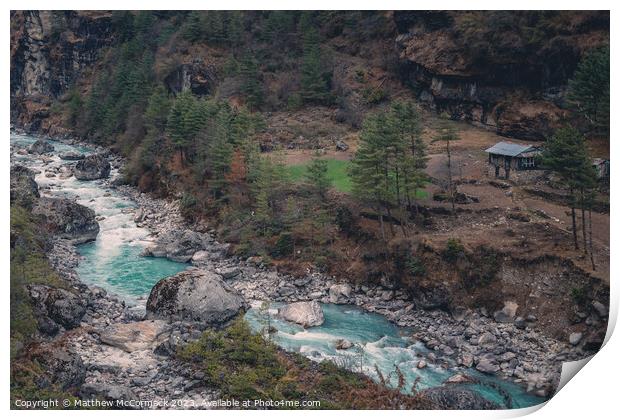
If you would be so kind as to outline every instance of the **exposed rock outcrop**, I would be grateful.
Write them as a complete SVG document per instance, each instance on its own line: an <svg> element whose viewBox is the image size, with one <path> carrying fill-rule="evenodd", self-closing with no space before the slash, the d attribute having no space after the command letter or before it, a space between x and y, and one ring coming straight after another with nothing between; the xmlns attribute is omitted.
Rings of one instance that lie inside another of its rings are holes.
<svg viewBox="0 0 620 420"><path fill-rule="evenodd" d="M471 410L499 409L498 405L485 399L478 393L472 390L454 386L443 386L426 389L420 392L419 395L429 399L439 406L440 409Z"/></svg>
<svg viewBox="0 0 620 420"><path fill-rule="evenodd" d="M148 247L144 250L143 255L155 257L165 257L174 261L181 262L189 262L190 260L197 265L201 265L207 262L212 258L219 258L227 247L213 243L209 236L188 229L183 231L171 231L164 234L159 237L155 245Z"/></svg>
<svg viewBox="0 0 620 420"><path fill-rule="evenodd" d="M78 354L66 346L61 342L51 342L35 346L30 352L32 359L38 362L42 369L43 374L38 379L39 383L37 385L40 387L48 387L53 384L65 390L81 386L86 376L86 368Z"/></svg>
<svg viewBox="0 0 620 420"><path fill-rule="evenodd" d="M101 342L121 349L129 353L141 350L154 349L168 338L170 331L170 325L164 321L160 320L147 320L143 321L130 323L121 323L113 324L101 331L100 338Z"/></svg>
<svg viewBox="0 0 620 420"><path fill-rule="evenodd" d="M99 231L99 225L95 218L95 212L91 209L68 199L58 198L41 197L33 208L33 214L40 217L44 224L53 233L61 238L70 240L74 244L79 244L95 240Z"/></svg>
<svg viewBox="0 0 620 420"><path fill-rule="evenodd" d="M179 320L200 322L210 326L220 326L233 318L246 307L244 298L223 282L221 276L211 271L193 268L159 281L152 289L147 302L147 319Z"/></svg>
<svg viewBox="0 0 620 420"><path fill-rule="evenodd" d="M324 315L320 305L315 300L310 302L295 302L285 306L279 310L278 315L284 320L302 325L304 328L309 327L322 325L324 321Z"/></svg>
<svg viewBox="0 0 620 420"><path fill-rule="evenodd" d="M28 152L32 154L41 154L50 153L54 151L55 150L53 145L52 145L48 142L42 139L38 139L28 148Z"/></svg>
<svg viewBox="0 0 620 420"><path fill-rule="evenodd" d="M67 290L43 285L30 285L28 289L40 330L48 335L52 335L59 330L58 325L66 329L71 329L79 326L87 308L87 302L77 294Z"/></svg>
<svg viewBox="0 0 620 420"><path fill-rule="evenodd" d="M34 179L34 172L26 167L19 165L15 165L11 167L10 176L10 201L26 208L31 209L40 196L37 184Z"/></svg>
<svg viewBox="0 0 620 420"><path fill-rule="evenodd" d="M110 173L111 167L109 162L106 157L100 154L93 155L90 155L76 163L73 173L77 180L94 180L108 177Z"/></svg>

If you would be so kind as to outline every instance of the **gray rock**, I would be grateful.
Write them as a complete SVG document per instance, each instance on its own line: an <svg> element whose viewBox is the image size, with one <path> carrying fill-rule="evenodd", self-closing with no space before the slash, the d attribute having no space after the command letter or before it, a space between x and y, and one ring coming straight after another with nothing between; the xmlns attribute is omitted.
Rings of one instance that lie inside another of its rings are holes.
<svg viewBox="0 0 620 420"><path fill-rule="evenodd" d="M351 295L352 289L350 285L346 284L333 284L329 289L329 301L332 303L340 303L347 302Z"/></svg>
<svg viewBox="0 0 620 420"><path fill-rule="evenodd" d="M446 380L445 379L444 384L459 384L475 382L472 380L474 379L469 376L465 374L461 373L457 373Z"/></svg>
<svg viewBox="0 0 620 420"><path fill-rule="evenodd" d="M486 347L497 343L497 337L493 334L489 332L484 332L478 339L478 345Z"/></svg>
<svg viewBox="0 0 620 420"><path fill-rule="evenodd" d="M237 277L240 273L241 275L241 270L237 267L233 267L231 268L225 268L220 270L219 273L225 280L231 279Z"/></svg>
<svg viewBox="0 0 620 420"><path fill-rule="evenodd" d="M41 154L50 153L54 151L55 150L53 145L46 141L42 139L38 139L28 148L28 152L32 154Z"/></svg>
<svg viewBox="0 0 620 420"><path fill-rule="evenodd" d="M85 158L85 155L74 151L66 151L68 152L60 153L59 155L60 159L70 161L76 161L81 160Z"/></svg>
<svg viewBox="0 0 620 420"><path fill-rule="evenodd" d="M10 174L10 202L17 204L26 208L31 209L40 196L37 183L34 179L35 175L33 171L21 165L16 165L11 167Z"/></svg>
<svg viewBox="0 0 620 420"><path fill-rule="evenodd" d="M336 145L336 149L340 151L347 151L349 148L348 144L341 140L337 140Z"/></svg>
<svg viewBox="0 0 620 420"><path fill-rule="evenodd" d="M608 313L607 308L603 304L598 301L594 301L592 304L593 307L597 312L600 317L603 318L607 317Z"/></svg>
<svg viewBox="0 0 620 420"><path fill-rule="evenodd" d="M520 329L524 329L526 326L526 322L524 318L522 317L517 317L516 319L515 317L514 323L515 327L519 328Z"/></svg>
<svg viewBox="0 0 620 420"><path fill-rule="evenodd" d="M476 370L485 373L493 374L500 370L496 360L492 355L487 354L480 358L476 366Z"/></svg>
<svg viewBox="0 0 620 420"><path fill-rule="evenodd" d="M466 367L470 368L473 366L474 360L473 355L466 353L465 353L461 355L460 360L460 364Z"/></svg>
<svg viewBox="0 0 620 420"><path fill-rule="evenodd" d="M324 321L324 315L321 307L319 303L315 301L309 302L297 302L289 304L281 308L278 312L279 317L287 321L296 323L303 326L304 328L309 327L322 325Z"/></svg>
<svg viewBox="0 0 620 420"><path fill-rule="evenodd" d="M93 180L105 178L109 176L111 168L110 164L107 159L107 158L100 154L93 154L77 162L74 169L74 175L77 180Z"/></svg>
<svg viewBox="0 0 620 420"><path fill-rule="evenodd" d="M179 262L187 262L191 261L197 264L206 263L211 257L211 253L204 251L207 245L205 237L201 234L188 229L182 232L176 231L172 231L160 236L154 246L146 248L143 253L145 256L164 257Z"/></svg>
<svg viewBox="0 0 620 420"><path fill-rule="evenodd" d="M230 320L246 307L243 297L222 281L221 276L213 272L194 268L177 274L159 281L152 289L147 302L147 319L154 319L181 320L202 322L214 326L220 325Z"/></svg>
<svg viewBox="0 0 620 420"><path fill-rule="evenodd" d="M128 386L105 383L89 383L83 385L78 393L81 397L86 399L97 398L103 399L109 401L125 401L136 400L138 399L132 390Z"/></svg>
<svg viewBox="0 0 620 420"><path fill-rule="evenodd" d="M455 385L444 386L431 388L421 391L417 394L423 398L427 398L433 402L441 409L468 410L481 410L496 409L500 407L496 404L487 400L475 391Z"/></svg>
<svg viewBox="0 0 620 420"><path fill-rule="evenodd" d="M74 245L83 243L95 240L99 232L99 225L95 217L95 212L91 209L68 199L60 198L41 197L33 208L33 214L40 217L44 222L47 228L61 238L69 240Z"/></svg>
<svg viewBox="0 0 620 420"><path fill-rule="evenodd" d="M82 319L86 311L87 302L78 295L67 290L43 285L37 285L33 284L28 286L29 293L33 306L37 318L43 318L43 327L49 331L49 324L48 319L62 326L66 329L71 329L79 326Z"/></svg>
<svg viewBox="0 0 620 420"><path fill-rule="evenodd" d="M455 320L460 322L460 321L464 320L465 317L467 313L467 308L466 308L462 306L458 306L452 309L452 316Z"/></svg>
<svg viewBox="0 0 620 420"><path fill-rule="evenodd" d="M129 353L136 351L150 349L154 349L168 338L170 333L170 326L167 322L159 320L147 320L131 323L119 323L110 325L100 332L100 338L101 342L121 349Z"/></svg>
<svg viewBox="0 0 620 420"><path fill-rule="evenodd" d="M38 386L47 387L55 386L65 390L72 388L79 387L84 382L86 375L86 368L78 354L68 348L64 344L57 342L44 343L34 349L30 355L40 366L44 374L40 379Z"/></svg>
<svg viewBox="0 0 620 420"><path fill-rule="evenodd" d="M574 332L569 335L569 343L574 346L576 346L581 340L583 336L583 334L578 332Z"/></svg>
<svg viewBox="0 0 620 420"><path fill-rule="evenodd" d="M427 364L428 363L424 360L419 360L416 366L417 366L418 369L422 369L426 368Z"/></svg>
<svg viewBox="0 0 620 420"><path fill-rule="evenodd" d="M506 301L502 310L494 312L494 318L497 322L504 323L512 323L514 320L518 306L517 302L510 301Z"/></svg>
<svg viewBox="0 0 620 420"><path fill-rule="evenodd" d="M346 350L352 347L353 347L353 343L346 339L339 339L336 343L336 349L341 350Z"/></svg>

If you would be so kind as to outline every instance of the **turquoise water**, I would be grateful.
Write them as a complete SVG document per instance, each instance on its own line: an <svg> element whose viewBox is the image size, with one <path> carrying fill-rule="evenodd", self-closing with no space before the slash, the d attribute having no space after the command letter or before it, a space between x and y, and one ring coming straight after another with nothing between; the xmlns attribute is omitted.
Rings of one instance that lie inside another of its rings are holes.
<svg viewBox="0 0 620 420"><path fill-rule="evenodd" d="M271 336L274 342L289 351L298 352L315 361L330 360L340 366L356 371L361 371L376 380L380 379L376 370L393 386L397 385L396 365L406 379L405 391L409 391L419 377L418 390L440 385L451 376L460 371L483 381L494 383L511 395L513 408L527 407L541 403L544 399L527 394L522 388L515 384L482 374L474 369L457 370L444 368L430 363L423 369L417 369L417 363L428 350L422 343L409 340L410 331L397 327L383 316L367 312L355 306L326 304L322 304L325 320L323 325L306 329L280 320L275 317L278 304L274 304L268 314L256 307L251 308L245 316L254 331L262 331L270 317L270 322L278 331ZM463 385L479 392L486 398L503 406L504 398L492 387L477 384ZM336 341L343 338L355 344L353 348L346 350L336 350Z"/></svg>
<svg viewBox="0 0 620 420"><path fill-rule="evenodd" d="M93 209L99 219L100 230L96 241L78 246L77 250L83 258L80 262L77 271L82 281L86 283L100 286L132 303L138 297L149 294L151 289L159 280L184 270L188 265L161 258L140 257L141 250L151 243L150 232L137 226L133 220L133 210L136 204L109 188L101 181L80 181L72 177L65 179L57 177L47 178L43 172L43 164L40 157L31 155L16 155L15 160L31 168L42 171L35 178L43 192L52 196L74 198L81 204ZM52 166L59 166L66 163L58 157L61 152L76 151L87 155L93 153L92 149L86 147L69 145L51 141L55 148L52 157ZM26 147L35 142L35 137L11 133L11 143ZM113 169L110 177L115 177L119 171Z"/></svg>
<svg viewBox="0 0 620 420"><path fill-rule="evenodd" d="M425 369L417 369L417 363L427 350L421 343L409 341L409 331L396 326L380 315L367 312L356 307L340 305L324 305L325 323L321 326L307 329L275 319L271 321L278 331L273 337L274 341L285 349L298 352L316 361L330 360L342 367L362 372L378 380L377 368L392 386L396 384L395 365L399 368L406 380L405 390L410 390L416 379L420 377L418 389L440 385L457 371L430 364ZM46 188L46 194L76 198L78 202L93 209L100 218L100 232L96 241L77 247L82 258L77 270L84 283L97 285L119 295L129 302L148 294L155 283L161 279L183 270L188 265L161 258L140 257L140 252L151 242L148 230L138 227L133 221L133 209L136 204L109 189L100 181L79 181L72 177L67 179L47 178L43 172L35 177L41 188ZM516 384L486 376L470 368L467 374L499 385L512 396L514 408L540 404L544 399L528 395ZM65 163L58 158L58 153L72 150L87 154L92 153L92 149L53 142L55 149L52 165L60 165ZM251 308L245 317L255 331L261 331L267 317L256 308ZM462 385L472 387L490 400L503 404L503 400L499 393L491 387L476 385ZM30 155L16 155L15 160L35 169L43 169L41 158ZM11 142L26 148L37 139L30 136L11 133ZM350 350L336 350L335 342L342 337L357 345ZM115 176L118 171L112 170L111 177ZM270 314L275 314L275 305Z"/></svg>

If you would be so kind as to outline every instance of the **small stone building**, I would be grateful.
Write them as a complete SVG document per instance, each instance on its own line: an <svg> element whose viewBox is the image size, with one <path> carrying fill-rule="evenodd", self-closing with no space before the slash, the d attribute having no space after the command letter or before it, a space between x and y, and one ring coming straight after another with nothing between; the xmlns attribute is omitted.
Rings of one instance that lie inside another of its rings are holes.
<svg viewBox="0 0 620 420"><path fill-rule="evenodd" d="M529 145L525 145L509 142L500 142L485 150L489 155L488 159L489 169L489 175L496 178L511 179L517 181L526 181L540 176L542 172L539 166L539 157L542 151L540 147Z"/></svg>

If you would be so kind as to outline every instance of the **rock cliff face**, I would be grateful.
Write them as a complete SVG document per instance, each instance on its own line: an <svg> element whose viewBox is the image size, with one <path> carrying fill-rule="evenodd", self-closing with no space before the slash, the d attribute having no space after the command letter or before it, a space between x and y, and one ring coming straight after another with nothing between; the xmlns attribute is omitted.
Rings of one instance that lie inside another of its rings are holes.
<svg viewBox="0 0 620 420"><path fill-rule="evenodd" d="M41 128L42 120L49 117L51 101L62 96L85 71L93 72L93 65L99 60L103 49L113 42L111 12L39 11L11 11L11 70L10 75L11 107L11 121L37 132Z"/></svg>
<svg viewBox="0 0 620 420"><path fill-rule="evenodd" d="M394 13L394 19L399 32L396 43L403 64L402 76L415 90L420 100L436 110L448 112L452 117L485 126L503 135L526 139L543 139L568 115L565 102L566 86L580 59L587 50L607 42L609 34L609 14L605 12L499 12L399 11Z"/></svg>
<svg viewBox="0 0 620 420"><path fill-rule="evenodd" d="M420 101L441 112L446 111L454 118L465 120L494 130L503 135L526 139L543 139L569 115L566 109L565 96L567 83L584 53L609 41L609 13L593 11L559 12L540 11L508 12L397 11L387 14L392 20L383 31L374 35L392 42L400 58L399 78L411 86ZM62 132L61 125L50 112L51 102L62 97L79 80L80 90L87 92L107 48L121 41L123 34L111 12L95 11L13 11L11 15L11 121L31 131L41 131L52 134ZM198 95L212 94L219 87L217 73L210 50L204 50L190 62L156 63L167 70L162 76L164 85L173 93L189 90ZM349 40L344 40L344 45L336 43L331 47L358 50L360 46ZM358 56L379 61L378 52L367 50Z"/></svg>

